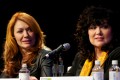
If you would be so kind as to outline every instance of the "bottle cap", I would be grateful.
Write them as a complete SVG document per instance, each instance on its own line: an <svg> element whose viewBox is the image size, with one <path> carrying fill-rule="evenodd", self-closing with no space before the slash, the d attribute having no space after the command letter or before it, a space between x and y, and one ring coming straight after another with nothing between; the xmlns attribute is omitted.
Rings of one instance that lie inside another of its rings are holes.
<svg viewBox="0 0 120 80"><path fill-rule="evenodd" d="M27 65L28 64L24 63L23 62L22 67L27 67Z"/></svg>
<svg viewBox="0 0 120 80"><path fill-rule="evenodd" d="M118 64L118 60L112 60L112 64Z"/></svg>
<svg viewBox="0 0 120 80"><path fill-rule="evenodd" d="M95 60L95 64L100 65L100 61L99 60Z"/></svg>

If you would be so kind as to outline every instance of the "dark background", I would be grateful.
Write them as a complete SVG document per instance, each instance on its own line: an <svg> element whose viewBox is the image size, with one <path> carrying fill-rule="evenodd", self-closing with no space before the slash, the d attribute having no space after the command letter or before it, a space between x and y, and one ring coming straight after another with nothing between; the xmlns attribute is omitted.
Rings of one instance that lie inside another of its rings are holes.
<svg viewBox="0 0 120 80"><path fill-rule="evenodd" d="M24 11L30 14L37 20L41 27L41 28L45 33L47 35L46 40L46 45L52 49L58 48L57 47L61 44L66 43L70 43L71 47L68 51L64 52L63 57L65 67L65 71L67 67L71 65L75 55L77 51L77 47L75 42L74 40L74 36L73 36L75 29L77 19L79 16L79 15L84 8L91 5L98 5L110 8L117 11L120 11L119 1L107 0L75 0L77 1L70 0L66 1L58 0L51 1L51 0L46 1L44 0L0 0L0 55L2 55L3 48L2 47L3 43L5 39L6 29L7 24L9 20L14 13L18 11ZM0 68L2 65L2 59L0 62L1 63Z"/></svg>

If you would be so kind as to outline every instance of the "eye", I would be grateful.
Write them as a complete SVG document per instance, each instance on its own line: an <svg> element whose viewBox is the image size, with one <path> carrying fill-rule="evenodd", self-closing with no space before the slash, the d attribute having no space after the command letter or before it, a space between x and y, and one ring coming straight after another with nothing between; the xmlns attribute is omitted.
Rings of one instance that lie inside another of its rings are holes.
<svg viewBox="0 0 120 80"><path fill-rule="evenodd" d="M27 31L32 32L34 31L30 28L29 27Z"/></svg>
<svg viewBox="0 0 120 80"><path fill-rule="evenodd" d="M96 25L95 24L91 24L89 28L90 29L95 29L96 27Z"/></svg>
<svg viewBox="0 0 120 80"><path fill-rule="evenodd" d="M105 29L110 27L111 26L107 24L103 24L99 26L102 28L106 28Z"/></svg>
<svg viewBox="0 0 120 80"><path fill-rule="evenodd" d="M24 31L22 30L18 30L17 33L22 33Z"/></svg>

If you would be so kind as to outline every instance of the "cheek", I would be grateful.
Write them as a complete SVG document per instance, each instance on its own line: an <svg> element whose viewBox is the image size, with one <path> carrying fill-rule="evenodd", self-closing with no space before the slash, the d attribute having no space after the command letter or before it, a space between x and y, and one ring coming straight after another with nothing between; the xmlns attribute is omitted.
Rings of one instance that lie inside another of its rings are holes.
<svg viewBox="0 0 120 80"><path fill-rule="evenodd" d="M94 34L94 32L90 30L88 32L89 39L92 39Z"/></svg>
<svg viewBox="0 0 120 80"><path fill-rule="evenodd" d="M88 30L88 34L89 40L91 44L94 42L94 31Z"/></svg>
<svg viewBox="0 0 120 80"><path fill-rule="evenodd" d="M36 38L34 35L32 38L34 44L35 44Z"/></svg>
<svg viewBox="0 0 120 80"><path fill-rule="evenodd" d="M35 38L35 34L33 33L32 33L29 35L33 38Z"/></svg>
<svg viewBox="0 0 120 80"><path fill-rule="evenodd" d="M33 34L35 33L31 34L31 39L32 37L33 44L35 44L36 38L35 34Z"/></svg>
<svg viewBox="0 0 120 80"><path fill-rule="evenodd" d="M110 30L108 33L107 31L106 38L109 43L110 42L112 38L112 34Z"/></svg>
<svg viewBox="0 0 120 80"><path fill-rule="evenodd" d="M18 44L20 42L21 36L19 35L15 35L15 39Z"/></svg>
<svg viewBox="0 0 120 80"><path fill-rule="evenodd" d="M93 36L89 35L89 40L91 44L92 42L93 44L94 40Z"/></svg>

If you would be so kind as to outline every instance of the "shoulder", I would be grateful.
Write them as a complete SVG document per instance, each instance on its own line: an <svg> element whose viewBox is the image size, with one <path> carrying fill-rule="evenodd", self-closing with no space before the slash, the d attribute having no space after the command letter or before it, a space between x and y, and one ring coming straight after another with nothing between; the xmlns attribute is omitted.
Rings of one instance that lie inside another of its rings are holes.
<svg viewBox="0 0 120 80"><path fill-rule="evenodd" d="M108 57L113 59L114 57L116 59L120 57L120 47L118 47L116 48L110 52Z"/></svg>
<svg viewBox="0 0 120 80"><path fill-rule="evenodd" d="M38 55L43 56L44 56L52 50L45 49L41 49L40 51L39 49Z"/></svg>
<svg viewBox="0 0 120 80"><path fill-rule="evenodd" d="M83 64L85 60L84 61L81 57L80 59L80 53L79 52L77 53L76 54L73 61L76 65L76 63L80 64Z"/></svg>
<svg viewBox="0 0 120 80"><path fill-rule="evenodd" d="M110 67L108 66L112 66L111 65L112 60L118 60L118 62L120 62L120 47L117 47L110 52L109 53L108 57L105 63L105 66ZM119 64L119 65L120 65L120 64Z"/></svg>
<svg viewBox="0 0 120 80"><path fill-rule="evenodd" d="M112 55L120 53L120 47L116 47L116 48L112 50L109 54L109 56Z"/></svg>
<svg viewBox="0 0 120 80"><path fill-rule="evenodd" d="M45 46L41 47L43 48L38 51L38 57L42 59L43 57L44 59L45 55L52 51L50 48L44 45Z"/></svg>
<svg viewBox="0 0 120 80"><path fill-rule="evenodd" d="M48 61L52 61L49 59L45 59L45 55L49 53L51 50L41 49L41 51L40 49L36 58L36 62L37 64L41 64L42 62L42 64Z"/></svg>

